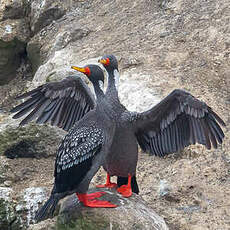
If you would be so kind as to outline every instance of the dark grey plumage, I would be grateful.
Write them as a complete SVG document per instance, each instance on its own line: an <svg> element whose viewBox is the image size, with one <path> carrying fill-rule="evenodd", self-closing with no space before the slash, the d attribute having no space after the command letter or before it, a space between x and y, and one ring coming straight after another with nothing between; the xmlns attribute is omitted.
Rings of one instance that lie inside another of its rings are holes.
<svg viewBox="0 0 230 230"><path fill-rule="evenodd" d="M225 126L225 124L221 118L205 103L197 99L190 94L182 90L176 89L158 104L151 109L143 113L135 114L136 134L138 142L143 150L155 155L161 156L181 150L188 145L198 143L206 146L207 150L212 147L217 148L217 143L221 144L224 138L224 134L220 126L220 125Z"/></svg>
<svg viewBox="0 0 230 230"><path fill-rule="evenodd" d="M76 192L78 197L82 201L84 205L93 207L97 204L103 205L105 204L112 208L116 206L108 202L96 200L87 200L87 191L91 180L102 164L110 145L110 139L113 139L114 127L113 120L103 112L108 109L106 99L102 90L100 82L104 82L104 77L103 72L99 66L93 65L89 65L84 68L88 68L89 79L93 83L98 102L93 110L89 111L84 117L74 124L59 146L56 157L54 175L55 179L54 186L49 199L47 201L38 211L35 217L35 221L40 221L53 215L56 206L59 200L66 196ZM83 71L82 68L77 68Z"/></svg>
<svg viewBox="0 0 230 230"><path fill-rule="evenodd" d="M220 125L225 126L224 121L205 103L197 99L190 94L182 90L176 89L160 102L149 110L142 113L130 112L120 103L116 86L117 78L119 78L118 65L115 56L111 55L106 55L98 61L103 64L109 75L109 84L106 92L106 96L111 102L113 109L117 111L116 130L110 152L108 154L104 166L105 170L111 175L118 176L118 183L130 174L135 177L138 154L138 143L142 150L151 154L162 157L168 154L176 152L191 144L199 143L206 146L207 150L211 148L211 144L216 149L218 144L222 143L224 135Z"/></svg>
<svg viewBox="0 0 230 230"><path fill-rule="evenodd" d="M220 125L225 126L223 120L205 103L200 101L188 93L182 90L175 90L159 103L148 111L142 113L130 112L120 103L116 86L117 80L119 76L117 60L113 55L109 55L102 58L110 61L104 65L109 75L109 84L106 93L106 101L101 108L108 117L116 124L114 137L110 139L111 147L107 150L107 154L103 165L105 169L109 174L118 176L118 185L124 184L129 173L133 177L132 182L132 188L136 187L138 192L135 174L138 157L138 143L142 150L161 157L171 153L176 152L191 144L199 143L205 145L209 150L212 145L215 149L218 143L222 143L224 135ZM52 107L52 111L49 115L54 121L61 102L58 99L58 102L53 102L48 108ZM75 122L70 122L70 112L62 115L59 121L68 121L71 123L66 127L70 129ZM75 110L71 111L71 118L78 116L79 110L76 104ZM38 98L32 93L33 101L27 103L37 103ZM39 108L44 108L43 102L40 101ZM50 122L54 125L64 122ZM58 126L65 129L65 125ZM88 115L84 112L81 108L82 113ZM70 100L68 96L66 100ZM93 102L91 108L93 108Z"/></svg>
<svg viewBox="0 0 230 230"><path fill-rule="evenodd" d="M28 98L26 101L13 108L11 111L13 113L18 112L12 117L15 119L19 118L27 114L29 114L21 121L20 125L24 125L33 120L37 118L36 122L40 124L50 122L50 124L62 128L67 131L79 120L88 112L95 107L95 99L93 95L84 81L78 76L70 76L65 79L59 82L55 82L47 83L17 97L17 99L21 99Z"/></svg>

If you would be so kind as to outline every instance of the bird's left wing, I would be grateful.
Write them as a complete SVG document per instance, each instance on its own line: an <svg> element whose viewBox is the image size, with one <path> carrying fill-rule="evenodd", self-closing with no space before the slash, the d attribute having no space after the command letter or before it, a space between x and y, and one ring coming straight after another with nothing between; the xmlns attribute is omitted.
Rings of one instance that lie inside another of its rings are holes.
<svg viewBox="0 0 230 230"><path fill-rule="evenodd" d="M182 90L174 90L172 93L151 109L145 112L132 115L135 116L136 134L138 142L142 150L150 152L152 154L159 156L163 156L170 153L176 152L191 144L199 143L205 145L209 150L212 144L214 148L217 148L217 143L222 143L224 135L220 125L225 126L224 122L208 105L192 96L192 95Z"/></svg>
<svg viewBox="0 0 230 230"><path fill-rule="evenodd" d="M24 125L33 120L37 118L36 122L41 124L42 123L50 122L51 125L57 126L67 131L79 120L94 107L96 103L94 97L89 88L83 80L78 76L70 76L59 82L53 82L47 83L36 88L17 97L17 99L26 99L24 102L15 107L10 111L13 113L17 113L12 117L15 119L19 118L27 114L27 116L21 121L20 125Z"/></svg>
<svg viewBox="0 0 230 230"><path fill-rule="evenodd" d="M93 160L94 158L100 151L104 140L103 135L103 131L99 128L93 125L89 127L84 126L77 129L73 127L65 137L58 149L57 154L55 165L55 170L54 174L56 182L57 187L55 192L64 192L67 190L73 190L85 176L92 166Z"/></svg>

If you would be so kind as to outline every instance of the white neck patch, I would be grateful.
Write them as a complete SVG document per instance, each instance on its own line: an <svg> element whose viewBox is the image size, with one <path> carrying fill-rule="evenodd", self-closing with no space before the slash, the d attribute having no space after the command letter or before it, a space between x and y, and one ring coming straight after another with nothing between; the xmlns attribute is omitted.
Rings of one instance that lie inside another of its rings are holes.
<svg viewBox="0 0 230 230"><path fill-rule="evenodd" d="M103 81L99 80L99 85L100 89L104 92L104 85Z"/></svg>
<svg viewBox="0 0 230 230"><path fill-rule="evenodd" d="M117 69L115 69L114 72L115 82L115 86L118 91L119 84L119 81L120 77L119 73Z"/></svg>

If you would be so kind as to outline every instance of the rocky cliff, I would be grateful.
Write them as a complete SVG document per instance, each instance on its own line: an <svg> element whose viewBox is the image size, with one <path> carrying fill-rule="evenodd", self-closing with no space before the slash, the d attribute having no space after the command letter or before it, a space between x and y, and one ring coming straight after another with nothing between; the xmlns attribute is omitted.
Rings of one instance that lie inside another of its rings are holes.
<svg viewBox="0 0 230 230"><path fill-rule="evenodd" d="M191 146L180 153L161 159L140 153L137 178L141 190L140 195L145 201L150 209L154 210L163 217L170 229L197 230L229 229L230 221L230 179L229 127L230 115L230 58L229 1L203 0L194 1L190 0L103 0L70 0L58 1L44 0L16 1L2 0L0 7L0 91L1 104L0 125L1 134L8 140L12 140L12 144L7 147L5 141L0 144L1 154L0 163L0 186L3 187L0 193L0 213L6 216L3 228L21 229L30 222L38 203L45 199L52 184L54 153L60 137L59 130L46 131L56 138L46 138L48 148L44 146L35 159L31 156L10 159L5 156L5 149L20 147L23 142L8 137L9 133L18 136L11 129L18 125L9 118L8 109L15 104L14 96L41 83L63 78L71 73L70 65L92 61L106 53L114 53L119 59L121 81L119 90L121 101L131 110L142 111L150 107L176 88L183 88L207 103L228 123L225 130L226 137L224 143L215 150L208 151L200 146ZM30 152L36 153L42 145L41 139L35 144L32 133L24 136ZM101 170L92 182L92 186L104 179L104 174ZM28 197L35 196L38 202L29 208ZM54 220L44 223L46 227L53 224ZM42 127L35 130L43 136ZM6 214L5 207L13 212ZM42 191L37 188L48 188Z"/></svg>

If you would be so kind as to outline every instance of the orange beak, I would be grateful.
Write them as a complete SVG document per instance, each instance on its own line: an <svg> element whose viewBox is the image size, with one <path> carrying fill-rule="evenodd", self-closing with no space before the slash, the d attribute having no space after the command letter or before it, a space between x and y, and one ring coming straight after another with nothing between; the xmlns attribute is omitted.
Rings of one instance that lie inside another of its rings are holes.
<svg viewBox="0 0 230 230"><path fill-rule="evenodd" d="M85 74L89 77L91 73L90 69L88 68L90 67L84 67L86 68L83 67L71 66L71 68Z"/></svg>
<svg viewBox="0 0 230 230"><path fill-rule="evenodd" d="M71 68L80 72L85 73L86 73L86 69L84 68L79 67L75 66L71 66Z"/></svg>
<svg viewBox="0 0 230 230"><path fill-rule="evenodd" d="M110 62L109 58L105 58L107 59L99 59L98 62L104 65L109 65L110 63Z"/></svg>

